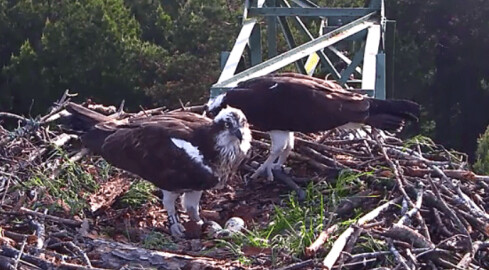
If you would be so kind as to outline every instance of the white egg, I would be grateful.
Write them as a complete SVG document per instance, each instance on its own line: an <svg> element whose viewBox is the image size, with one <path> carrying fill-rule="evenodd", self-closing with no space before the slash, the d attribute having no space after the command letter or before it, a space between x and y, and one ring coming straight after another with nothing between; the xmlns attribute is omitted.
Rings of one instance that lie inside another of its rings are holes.
<svg viewBox="0 0 489 270"><path fill-rule="evenodd" d="M231 232L236 232L241 231L244 227L245 229L245 224L244 220L238 217L232 217L226 222L224 227L230 231Z"/></svg>

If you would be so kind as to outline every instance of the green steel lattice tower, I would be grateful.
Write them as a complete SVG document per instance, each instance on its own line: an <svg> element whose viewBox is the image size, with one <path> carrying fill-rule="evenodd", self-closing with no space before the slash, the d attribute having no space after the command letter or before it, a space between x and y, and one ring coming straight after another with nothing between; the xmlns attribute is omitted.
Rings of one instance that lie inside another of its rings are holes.
<svg viewBox="0 0 489 270"><path fill-rule="evenodd" d="M384 0L368 0L364 7L358 8L335 8L321 7L308 0L249 0L245 1L241 30L231 51L221 53L222 72L217 82L210 88L212 97L234 86L241 81L274 72L290 64L294 64L296 71L305 74L311 75L320 70L329 74L329 79L333 79L352 91L366 94L382 99L386 99L386 92L392 93L393 89L393 56L395 21L386 19L384 9ZM277 50L277 37L281 33L288 46L288 50L279 54ZM306 16L308 21L315 20L320 24L319 33L312 33L303 20ZM304 35L308 41L302 44L297 44L297 33L295 37L291 27L295 27L296 31ZM236 74L237 68L246 53L248 57L247 68ZM267 50L267 60L263 60L264 46ZM261 31L262 26L261 22L265 22L266 31ZM266 42L266 46L261 45Z"/></svg>

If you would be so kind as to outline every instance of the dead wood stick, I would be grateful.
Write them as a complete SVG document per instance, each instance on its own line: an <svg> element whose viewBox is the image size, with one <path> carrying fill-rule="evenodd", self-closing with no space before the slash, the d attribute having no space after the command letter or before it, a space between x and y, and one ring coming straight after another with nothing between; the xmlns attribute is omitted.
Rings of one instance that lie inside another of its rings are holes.
<svg viewBox="0 0 489 270"><path fill-rule="evenodd" d="M471 250L473 249L473 245L472 242L471 237L467 229L463 224L461 220L459 219L455 213L447 204L441 196L440 192L437 188L433 188L442 211L453 220L459 229L459 230L465 234L468 239L467 240L469 244ZM428 178L432 187L436 187L436 186L430 176Z"/></svg>
<svg viewBox="0 0 489 270"><path fill-rule="evenodd" d="M253 138L257 139L261 139L259 138L270 140L270 137L268 132L264 132L259 130L253 129L255 128L249 128L251 129Z"/></svg>
<svg viewBox="0 0 489 270"><path fill-rule="evenodd" d="M290 158L308 163L310 166L321 171L328 171L332 169L332 168L325 165L317 161L299 154L293 151L290 154ZM270 148L270 145L264 142L257 140L253 140L252 143L253 146L267 150Z"/></svg>
<svg viewBox="0 0 489 270"><path fill-rule="evenodd" d="M384 146L389 148L386 151L386 152L391 154L394 156L400 156L408 160L418 160L426 164L431 165L438 165L436 166L444 165L448 165L451 163L447 161L435 161L429 160L423 157L413 156L400 150L392 148L390 145L385 145Z"/></svg>
<svg viewBox="0 0 489 270"><path fill-rule="evenodd" d="M30 243L36 240L36 236L32 235L22 234L5 230L6 229L1 229L2 233L7 237L19 242L23 240L25 238Z"/></svg>
<svg viewBox="0 0 489 270"><path fill-rule="evenodd" d="M77 162L80 160L90 152L88 148L83 148L71 157L69 159L70 163L63 162L63 163L58 166L57 167L50 175L50 179L54 179L58 177L64 169L68 167L70 164L71 163Z"/></svg>
<svg viewBox="0 0 489 270"><path fill-rule="evenodd" d="M418 153L418 155L422 156L423 152L422 152L420 144L418 139L415 139L416 143L416 149Z"/></svg>
<svg viewBox="0 0 489 270"><path fill-rule="evenodd" d="M358 227L360 228L356 229L354 234L350 238L347 243L344 249L344 252L348 253L352 253L351 252L355 245L358 239L362 233L363 232L363 228L362 227Z"/></svg>
<svg viewBox="0 0 489 270"><path fill-rule="evenodd" d="M50 141L50 144L55 147L61 147L70 141L70 140L78 138L78 136L71 134L62 133ZM39 149L38 149L33 153L32 153L27 161L32 162L46 153L50 147L44 147Z"/></svg>
<svg viewBox="0 0 489 270"><path fill-rule="evenodd" d="M338 238L334 243L330 251L323 261L323 269L332 269L333 265L335 264L337 260L344 248L350 236L354 233L355 229L352 227L350 227L344 231Z"/></svg>
<svg viewBox="0 0 489 270"><path fill-rule="evenodd" d="M448 242L452 241L460 237L465 237L465 235L461 234L456 234L441 241L432 248L428 250L422 252L416 255L416 258L419 258L428 254L434 253L438 253L438 254L450 257L453 257L454 254L451 252L447 250L439 248L441 246Z"/></svg>
<svg viewBox="0 0 489 270"><path fill-rule="evenodd" d="M2 196L0 204L3 205L5 200L5 198L10 187L11 179L9 176L8 178L4 178L6 182L7 182L5 186L5 190Z"/></svg>
<svg viewBox="0 0 489 270"><path fill-rule="evenodd" d="M397 198L391 200L374 209L365 215L356 222L357 225L362 226L367 223L374 219L379 215L386 210L392 205L397 204L401 199L401 197L397 197Z"/></svg>
<svg viewBox="0 0 489 270"><path fill-rule="evenodd" d="M418 203L422 204L423 203L418 200L422 200L427 201L432 204L437 204L434 196L431 192L427 195L423 188L422 199L419 198L420 192L420 188L416 189L412 186L407 186L407 190L411 196L415 196L417 198L415 207L419 204ZM418 209L415 213L416 219L418 220L421 232L424 237L431 241L431 238L429 230L425 220L421 214L420 212L421 208L421 206L415 208L419 208ZM417 184L418 186L423 187L423 184L422 182ZM417 181L420 179L416 178L415 180Z"/></svg>
<svg viewBox="0 0 489 270"><path fill-rule="evenodd" d="M186 108L186 104L185 106L180 98L179 99L179 103L181 108L180 109L184 110Z"/></svg>
<svg viewBox="0 0 489 270"><path fill-rule="evenodd" d="M489 248L489 241L484 242L480 241L476 241L475 245L474 246L476 247L474 251L474 255L478 250L482 249L486 249Z"/></svg>
<svg viewBox="0 0 489 270"><path fill-rule="evenodd" d="M318 151L324 151L338 154L349 155L355 157L364 157L364 158L368 157L363 153L354 151L347 149L343 149L325 145L306 140L300 138L296 138L296 142L298 142L298 146L307 146L314 149Z"/></svg>
<svg viewBox="0 0 489 270"><path fill-rule="evenodd" d="M184 111L191 112L200 113L204 112L205 106L206 105L196 105L194 106L183 106L180 108L173 110L169 111L172 112L177 112Z"/></svg>
<svg viewBox="0 0 489 270"><path fill-rule="evenodd" d="M124 116L127 114L124 112L125 100L123 99L120 104L118 109L113 113L109 115L108 114L108 118L113 119L119 119L117 120L124 118Z"/></svg>
<svg viewBox="0 0 489 270"><path fill-rule="evenodd" d="M350 254L356 243L359 237L363 231L363 228L361 227L357 227L356 226L355 231L349 238L343 250L338 263L338 268L342 269L344 265L344 263L346 259L346 254Z"/></svg>
<svg viewBox="0 0 489 270"><path fill-rule="evenodd" d="M350 236L354 233L355 229L351 226L343 232L334 243L330 251L323 261L323 268L327 269L331 269L336 262L339 256L343 250ZM399 202L401 200L401 196L387 202L376 208L370 212L365 215L356 222L356 225L361 226L376 218L379 214L386 210L392 205Z"/></svg>
<svg viewBox="0 0 489 270"><path fill-rule="evenodd" d="M431 268L433 270L438 270L438 269L432 260L428 260L428 264Z"/></svg>
<svg viewBox="0 0 489 270"><path fill-rule="evenodd" d="M430 241L431 241L431 237L425 220L421 214L419 210L415 213L415 214L417 218L420 223L421 229L421 233ZM421 208L422 207L418 208L421 209Z"/></svg>
<svg viewBox="0 0 489 270"><path fill-rule="evenodd" d="M314 260L310 259L305 261L294 263L293 264L277 269L278 270L298 270L303 269L307 267L310 267L314 265Z"/></svg>
<svg viewBox="0 0 489 270"><path fill-rule="evenodd" d="M406 250L406 255L410 262L411 262L410 266L411 264L416 270L416 266L418 265L418 262L416 258L410 248L409 248L407 249Z"/></svg>
<svg viewBox="0 0 489 270"><path fill-rule="evenodd" d="M352 261L360 260L377 257L386 256L392 254L391 251L376 251L374 252L362 253L351 255L349 255L349 260ZM430 248L415 248L412 250L414 253L425 252L423 251L431 250Z"/></svg>
<svg viewBox="0 0 489 270"><path fill-rule="evenodd" d="M403 199L401 205L401 209L400 214L404 216L408 211L409 209L408 203L406 199Z"/></svg>
<svg viewBox="0 0 489 270"><path fill-rule="evenodd" d="M374 200L373 199L370 195L375 194L371 189L367 189L365 190L348 197L344 198L340 201L338 206L335 212L339 217L345 217L353 213L355 208L361 207L363 205Z"/></svg>
<svg viewBox="0 0 489 270"><path fill-rule="evenodd" d="M90 260L85 252L79 247L72 242L71 241L69 242L63 242L57 243L49 247L51 247L52 248L58 246L66 246L73 250L75 254L79 254L78 255L85 264L90 268L92 267Z"/></svg>
<svg viewBox="0 0 489 270"><path fill-rule="evenodd" d="M415 205L410 198L404 188L404 185L402 180L401 175L398 169L398 165L395 164L390 158L387 153L385 148L381 146L383 145L382 144L379 139L376 136L375 140L376 139L380 147L380 149L385 159L391 168L393 170L398 188L401 192L404 197L404 198L409 204L410 208L415 208Z"/></svg>
<svg viewBox="0 0 489 270"><path fill-rule="evenodd" d="M374 155L370 146L367 142L368 141L363 141L363 146L365 147L366 151L366 153L371 157L369 158L374 158Z"/></svg>
<svg viewBox="0 0 489 270"><path fill-rule="evenodd" d="M302 155L294 151L293 150L290 154L290 158L308 163L310 166L323 172L331 170L333 168L326 166L329 164L325 164L307 156ZM263 149L266 150L270 149L270 144L259 140L258 140L253 139L252 144L254 147L258 147Z"/></svg>
<svg viewBox="0 0 489 270"><path fill-rule="evenodd" d="M394 256L397 262L401 264L406 270L410 270L411 268L407 263L405 258L398 252L391 240L390 242L389 240L389 248L391 252Z"/></svg>
<svg viewBox="0 0 489 270"><path fill-rule="evenodd" d="M405 225L412 217L414 215L418 212L421 207L422 203L423 193L423 188L419 189L417 193L417 197L415 205L415 207L411 209L403 215L401 219L396 223L399 225Z"/></svg>
<svg viewBox="0 0 489 270"><path fill-rule="evenodd" d="M107 268L89 267L84 266L76 264L68 263L60 263L57 269L66 270L108 270Z"/></svg>
<svg viewBox="0 0 489 270"><path fill-rule="evenodd" d="M69 158L69 161L72 162L77 162L82 159L82 158L88 154L89 154L90 150L88 148L84 148Z"/></svg>
<svg viewBox="0 0 489 270"><path fill-rule="evenodd" d="M480 217L486 220L487 221L489 221L489 215L483 210L467 195L461 190L460 185L458 185L455 187L459 197L464 203L467 206L471 213L478 217Z"/></svg>
<svg viewBox="0 0 489 270"><path fill-rule="evenodd" d="M177 265L179 269L193 269L214 268L218 268L229 262L219 259L204 257L193 256L182 254L173 253L168 251L158 251L150 250L112 241L98 239L92 240L88 238L84 238L85 242L93 248L90 254L104 254L97 263L97 267L105 267L113 269L118 269L128 264L138 264L138 266L146 268L151 267L174 269ZM151 261L147 259L151 257Z"/></svg>
<svg viewBox="0 0 489 270"><path fill-rule="evenodd" d="M395 149L403 152L404 153L417 158L424 159L426 158L422 155L423 153L416 150L418 149L412 149L404 146L400 146L396 145L385 144L385 146L391 148L391 149Z"/></svg>
<svg viewBox="0 0 489 270"><path fill-rule="evenodd" d="M146 110L141 107L142 110L139 112L131 116L132 117L136 118L139 117L143 117L141 116L147 117L154 114L162 112L166 110L166 107L160 107L147 110Z"/></svg>
<svg viewBox="0 0 489 270"><path fill-rule="evenodd" d="M457 214L459 214L464 218L476 229L484 234L484 235L489 236L489 223L485 222L462 210L458 209L457 210Z"/></svg>
<svg viewBox="0 0 489 270"><path fill-rule="evenodd" d="M42 269L60 269L79 270L83 270L87 269L94 270L105 270L102 268L98 268L92 267L90 268L79 265L67 263L60 263L56 264L41 258L32 255L26 254L22 254L17 249L5 245L0 248L0 255L11 258L16 257L21 254L21 261L22 260L32 264Z"/></svg>
<svg viewBox="0 0 489 270"><path fill-rule="evenodd" d="M82 222L74 220L62 218L59 217L41 213L22 207L17 211L13 212L9 211L0 211L0 214L10 215L14 215L18 216L23 215L31 215L36 216L41 218L45 218L58 223L61 223L73 226L80 226Z"/></svg>
<svg viewBox="0 0 489 270"><path fill-rule="evenodd" d="M331 235L335 233L338 229L338 224L337 226L336 224L322 231L316 240L309 246L305 249L305 255L308 257L313 257L317 252L324 244L329 237Z"/></svg>
<svg viewBox="0 0 489 270"><path fill-rule="evenodd" d="M385 225L385 219L382 219L382 220L375 222L373 222L363 225L362 228L367 229L368 229L380 226Z"/></svg>
<svg viewBox="0 0 489 270"><path fill-rule="evenodd" d="M349 263L348 263L341 265L337 265L333 266L333 269L343 269L345 268L354 266L362 264L362 265L366 265L367 263L376 261L375 257L370 259L365 259L365 260L360 262L360 261ZM378 268L384 270L390 268Z"/></svg>
<svg viewBox="0 0 489 270"><path fill-rule="evenodd" d="M416 247L421 248L432 248L436 246L421 234L406 226L402 225L394 224L390 229L383 233L383 235L399 240L411 243Z"/></svg>
<svg viewBox="0 0 489 270"><path fill-rule="evenodd" d="M124 98L121 102L121 103L116 113L123 113L125 104L125 100Z"/></svg>
<svg viewBox="0 0 489 270"><path fill-rule="evenodd" d="M358 168L363 168L369 165L371 165L375 163L382 163L380 162L384 160L384 157L382 156L377 156L365 161L358 163L359 164L355 166Z"/></svg>
<svg viewBox="0 0 489 270"><path fill-rule="evenodd" d="M344 169L348 168L348 167L335 160L324 155L311 148L307 147L301 147L300 150L304 152L307 156L311 157L316 160L322 163L332 167L338 167Z"/></svg>
<svg viewBox="0 0 489 270"><path fill-rule="evenodd" d="M25 238L24 237L21 248L18 254L15 259L14 264L14 269L18 269L18 264L24 251L25 245L26 247L27 239Z"/></svg>
<svg viewBox="0 0 489 270"><path fill-rule="evenodd" d="M375 142L372 140L364 138L360 139L344 140L325 140L322 142L321 142L322 144L331 145L349 145L362 143L366 142L367 143L373 144Z"/></svg>
<svg viewBox="0 0 489 270"><path fill-rule="evenodd" d="M29 120L29 119L19 115L13 113L5 112L0 112L0 118L11 118L22 121L24 123L28 122Z"/></svg>
<svg viewBox="0 0 489 270"><path fill-rule="evenodd" d="M435 221L438 226L437 227L440 231L442 233L447 236L451 236L455 234L451 232L450 232L445 225L442 220L439 212L438 209L434 208L432 208Z"/></svg>
<svg viewBox="0 0 489 270"><path fill-rule="evenodd" d="M70 101L69 97L73 97L78 95L76 94L71 94L70 95L69 90L66 90L60 99L54 103L55 105L50 111L49 113L45 115L40 118L40 125L48 123L57 119L62 115L58 114L65 108L66 104Z"/></svg>
<svg viewBox="0 0 489 270"><path fill-rule="evenodd" d="M472 260L473 255L472 252L467 252L462 258L456 266L459 268L463 269L467 269Z"/></svg>
<svg viewBox="0 0 489 270"><path fill-rule="evenodd" d="M456 191L459 198L463 203L470 211L472 213L477 216L482 217L487 220L489 220L489 215L484 211L468 196L460 189L460 186L452 182L447 176L444 171L443 171L439 168L435 166L430 166L433 170L437 172L438 175L440 175L444 182L448 184L448 185L452 187L452 189ZM444 185L441 187L446 189Z"/></svg>
<svg viewBox="0 0 489 270"><path fill-rule="evenodd" d="M30 223L31 226L34 227L36 239L36 249L41 250L42 250L44 246L45 230L44 222L44 218L42 218L42 222L40 222L34 219L31 220ZM37 255L39 254L35 254L33 255Z"/></svg>
<svg viewBox="0 0 489 270"><path fill-rule="evenodd" d="M473 230L472 225L469 223L465 217L459 214L458 213L457 209L454 210L454 211L457 216L461 221L462 223L470 234L471 232L472 234Z"/></svg>
<svg viewBox="0 0 489 270"><path fill-rule="evenodd" d="M49 256L54 257L62 261L65 261L74 258L67 255L56 253L58 252L47 250L49 249L44 248L40 250L34 247L26 246L27 249L30 254L41 254L42 253ZM40 255L36 255L38 256Z"/></svg>
<svg viewBox="0 0 489 270"><path fill-rule="evenodd" d="M71 134L62 133L54 138L54 139L49 142L56 147L61 147L70 141L70 140L78 138L78 136Z"/></svg>
<svg viewBox="0 0 489 270"><path fill-rule="evenodd" d="M448 260L443 258L437 257L432 259L446 269L450 269L465 270L462 268L457 267L454 263L453 263L449 261Z"/></svg>
<svg viewBox="0 0 489 270"><path fill-rule="evenodd" d="M484 181L489 182L489 176L478 175L473 172L465 170L443 170L444 174L448 177L454 178L456 179L474 181ZM422 169L418 168L406 167L405 169L405 173L410 176L421 177L425 176L427 174L433 174L441 176L437 170L431 169Z"/></svg>
<svg viewBox="0 0 489 270"><path fill-rule="evenodd" d="M15 268L14 264L14 260L11 258L9 258L4 256L0 256L0 269L11 270L15 270L18 268Z"/></svg>

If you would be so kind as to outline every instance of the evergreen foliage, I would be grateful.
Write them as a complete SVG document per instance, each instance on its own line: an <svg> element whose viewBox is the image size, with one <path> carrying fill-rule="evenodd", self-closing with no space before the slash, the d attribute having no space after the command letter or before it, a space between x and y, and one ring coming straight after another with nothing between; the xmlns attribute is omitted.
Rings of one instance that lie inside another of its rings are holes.
<svg viewBox="0 0 489 270"><path fill-rule="evenodd" d="M125 98L129 107L155 105L175 106L180 98L184 101L201 101L219 73L219 52L229 48L238 25L235 20L233 11L226 9L225 1L220 0L202 1L145 1L99 0L60 1L0 0L0 61L2 68L0 83L0 110L10 110L18 113L35 115L43 111L67 89L79 93L82 99L91 98L99 102L115 104Z"/></svg>
<svg viewBox="0 0 489 270"><path fill-rule="evenodd" d="M476 161L474 165L474 169L477 173L482 174L488 175L489 173L489 127L488 127L485 132L478 140L478 146L476 152Z"/></svg>
<svg viewBox="0 0 489 270"><path fill-rule="evenodd" d="M34 116L42 112L66 89L79 93L80 100L91 98L98 102L116 104L124 98L130 109L146 106L178 106L178 100L204 103L209 88L218 78L220 71L219 55L221 51L230 50L239 30L243 1L239 0L39 0L0 0L0 111L9 111ZM489 7L484 0L468 0L463 2L452 0L395 0L386 2L387 17L397 21L394 92L388 93L391 97L415 99L423 105L422 123L415 132L430 136L437 142L470 154L475 152L477 139L489 123L489 115L485 112L489 104L489 61L488 17ZM363 7L367 0L315 0L318 5L336 7ZM317 34L318 23L308 18L303 19ZM278 36L279 53L288 48L284 39ZM298 35L297 42L307 41L307 37ZM293 34L301 32L292 26ZM292 70L295 66L291 65L284 70ZM262 41L266 50L266 40Z"/></svg>

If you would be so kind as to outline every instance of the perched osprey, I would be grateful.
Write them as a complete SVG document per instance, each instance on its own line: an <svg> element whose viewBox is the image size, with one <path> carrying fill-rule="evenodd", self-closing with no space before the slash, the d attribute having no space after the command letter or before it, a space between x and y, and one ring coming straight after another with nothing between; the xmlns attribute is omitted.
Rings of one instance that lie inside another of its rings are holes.
<svg viewBox="0 0 489 270"><path fill-rule="evenodd" d="M182 205L193 221L203 224L199 214L199 203L203 190L224 185L229 177L236 171L238 166L244 159L251 145L251 133L245 115L238 109L227 107L220 111L213 120L190 112L178 112L148 117L130 118L122 120L112 120L108 117L76 104L70 102L65 108L70 113L69 120L70 124L74 129L85 131L81 137L83 145L95 153L100 155L112 165L135 174L152 183L163 190L163 203L168 213L171 234L178 237L183 236L184 228L178 221L175 202L179 195L184 192Z"/></svg>
<svg viewBox="0 0 489 270"><path fill-rule="evenodd" d="M210 100L207 104L207 111L211 117L228 105L241 109L251 125L260 130L269 132L271 139L271 148L269 157L257 170L251 177L255 178L265 171L269 180L273 180L272 168L283 165L294 145L294 139L293 132L316 132L328 130L343 126L360 126L356 124L366 124L377 128L389 130L399 130L404 126L405 120L418 120L420 110L419 105L411 101L403 100L379 100L345 90L338 85L331 82L300 74L292 73L284 73L258 77L240 83L234 88Z"/></svg>

